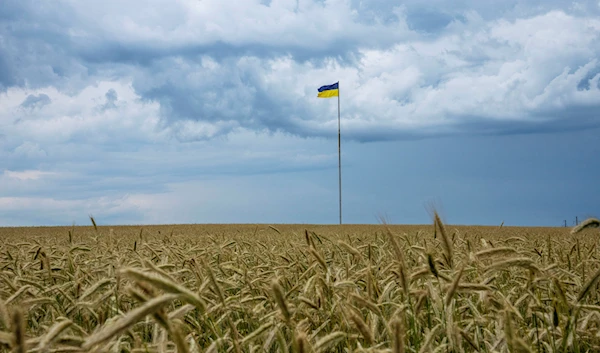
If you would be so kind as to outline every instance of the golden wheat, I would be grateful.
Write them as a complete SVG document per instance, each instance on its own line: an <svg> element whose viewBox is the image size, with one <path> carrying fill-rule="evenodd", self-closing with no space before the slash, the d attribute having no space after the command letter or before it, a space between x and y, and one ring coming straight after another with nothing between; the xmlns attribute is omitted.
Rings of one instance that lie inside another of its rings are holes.
<svg viewBox="0 0 600 353"><path fill-rule="evenodd" d="M600 350L600 258L596 249L600 238L591 221L573 231L563 228L475 227L446 227L435 212L432 226L296 226L292 225L186 226L108 227L22 228L0 228L0 351L29 352L388 352L496 352L521 351L544 352L591 352Z"/></svg>

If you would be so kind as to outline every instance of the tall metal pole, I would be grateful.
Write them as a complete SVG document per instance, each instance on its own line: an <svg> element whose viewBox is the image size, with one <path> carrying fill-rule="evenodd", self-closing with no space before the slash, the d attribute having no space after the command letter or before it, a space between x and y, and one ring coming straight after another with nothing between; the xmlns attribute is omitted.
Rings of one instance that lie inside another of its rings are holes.
<svg viewBox="0 0 600 353"><path fill-rule="evenodd" d="M340 116L340 97L339 80L338 82L338 163L339 185L339 218L340 226L342 223L342 192L341 179L342 181L341 172L341 139Z"/></svg>

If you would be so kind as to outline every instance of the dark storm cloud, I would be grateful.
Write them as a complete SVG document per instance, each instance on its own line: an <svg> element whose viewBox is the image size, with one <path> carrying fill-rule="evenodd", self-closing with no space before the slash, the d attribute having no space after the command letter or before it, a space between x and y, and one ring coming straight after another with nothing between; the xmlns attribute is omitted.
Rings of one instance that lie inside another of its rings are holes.
<svg viewBox="0 0 600 353"><path fill-rule="evenodd" d="M538 128L551 129L541 115L564 121L558 124L584 128L598 121L592 113L598 104L567 101L562 107L545 107L546 102L522 103L518 96L528 97L542 94L566 66L573 72L590 63L590 55L600 55L597 24L587 17L587 28L577 16L598 12L598 5L589 1L566 7L560 1L496 2L464 0L451 4L441 1L427 3L408 1L401 5L382 0L341 2L332 7L323 2L306 3L304 8L291 11L245 3L239 6L255 16L286 15L286 21L273 22L267 17L255 19L242 28L237 22L250 19L217 2L207 2L202 13L187 4L176 4L159 15L140 16L134 3L121 8L111 1L102 6L91 2L89 11L78 4L60 1L53 5L29 1L7 0L0 16L0 48L4 54L0 59L0 88L19 87L38 88L50 86L71 94L99 80L131 76L133 87L144 102L159 102L163 128L172 128L181 140L203 140L225 135L239 128L288 132L300 136L336 136L330 121L316 119L323 105L317 107L311 95L300 97L279 90L292 90L299 79L315 88L336 78L353 80L350 95L345 95L345 116L351 115L354 123L346 127L346 137L363 142L394 139L419 138L436 134L493 132L500 133ZM536 35L548 24L559 21L573 38L586 38L565 49L552 61L543 57L559 50L561 44L547 44L545 37L533 42L522 41L514 34L525 29ZM494 76L498 86L515 86L504 91L506 106L522 119L489 118L489 112L483 110L489 100L496 100L493 86L484 82ZM572 99L571 90L588 90L598 71L594 65L574 89L569 81L553 93L556 99ZM477 105L469 103L468 86L450 87L450 83L470 78L472 85L482 85L478 93L487 96ZM505 77L501 68L521 61L530 62L529 68L510 73L518 79ZM200 122L212 126L198 135L179 122ZM431 124L405 124L401 121L410 115L422 120L446 118ZM282 58L290 58L291 70L279 70L272 65ZM278 75L283 79L293 77L287 88L264 78ZM359 101L364 92L383 97L383 102ZM406 80L403 71L415 70L411 86L400 88ZM102 109L115 108L116 96L107 95ZM426 97L438 94L439 109L433 109ZM319 76L331 68L332 59L335 64L331 77L321 82ZM339 17L313 18L320 10ZM225 20L218 7L231 12L232 20ZM411 49L406 53L395 52L399 45ZM319 33L314 26L330 30ZM595 32L596 39L585 36ZM530 23L521 29L522 21ZM565 12L548 13L557 9Z"/></svg>

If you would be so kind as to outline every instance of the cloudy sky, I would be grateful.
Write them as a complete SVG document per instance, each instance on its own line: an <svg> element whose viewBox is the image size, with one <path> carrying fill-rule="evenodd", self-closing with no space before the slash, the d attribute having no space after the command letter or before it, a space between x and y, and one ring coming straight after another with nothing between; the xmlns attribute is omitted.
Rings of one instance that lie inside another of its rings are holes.
<svg viewBox="0 0 600 353"><path fill-rule="evenodd" d="M599 1L533 0L390 1L386 0L132 0L124 2L113 0L2 0L0 7L0 225L52 225L89 224L90 213L101 224L208 223L336 223L338 219L337 162L337 99L316 99L318 86L340 82L341 100L343 201L344 223L377 223L380 216L394 223L430 223L429 206L436 204L447 222L455 224L558 225L600 214L600 7Z"/></svg>

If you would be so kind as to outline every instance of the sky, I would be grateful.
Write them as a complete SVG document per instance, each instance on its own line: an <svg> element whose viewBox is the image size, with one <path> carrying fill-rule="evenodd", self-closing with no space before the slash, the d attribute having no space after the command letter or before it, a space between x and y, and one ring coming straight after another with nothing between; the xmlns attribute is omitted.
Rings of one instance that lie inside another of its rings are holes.
<svg viewBox="0 0 600 353"><path fill-rule="evenodd" d="M448 224L559 226L600 214L600 3L596 1L532 0L434 0L430 1L344 0L132 0L124 2L115 0L2 0L0 7L0 226L89 225L91 214L98 224L268 223L336 224L338 220L337 99L317 99L318 87L340 82L343 223L369 223L430 224L432 206L437 207Z"/></svg>

